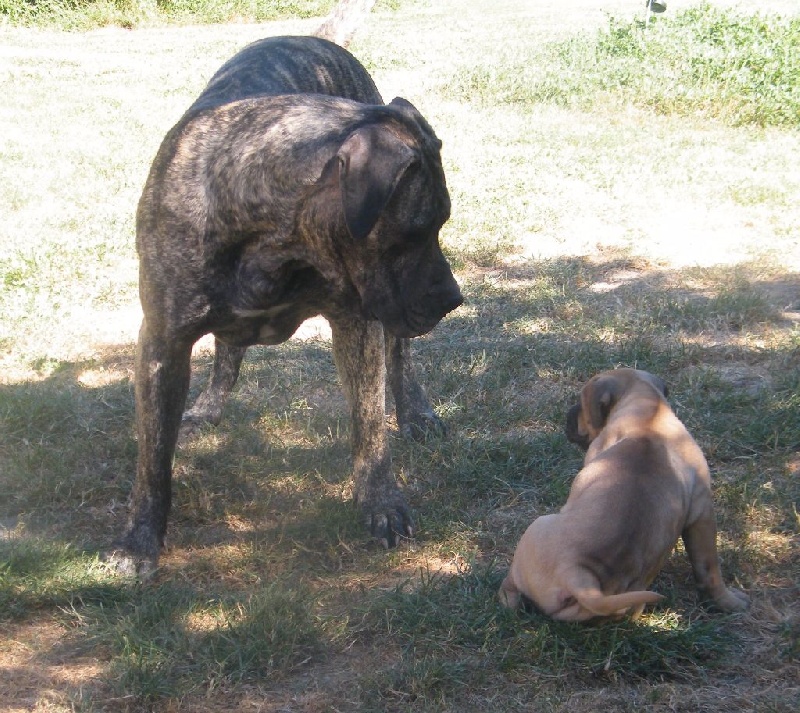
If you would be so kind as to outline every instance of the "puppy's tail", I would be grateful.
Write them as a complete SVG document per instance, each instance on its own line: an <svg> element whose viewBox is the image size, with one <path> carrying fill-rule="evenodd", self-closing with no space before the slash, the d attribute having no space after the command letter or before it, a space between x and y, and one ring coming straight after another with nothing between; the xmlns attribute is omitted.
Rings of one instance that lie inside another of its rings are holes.
<svg viewBox="0 0 800 713"><path fill-rule="evenodd" d="M604 594L596 587L573 592L573 594L580 605L598 616L610 616L616 614L623 614L633 609L635 614L640 613L643 607L647 604L655 603L663 599L663 595L650 591L634 591L611 595Z"/></svg>

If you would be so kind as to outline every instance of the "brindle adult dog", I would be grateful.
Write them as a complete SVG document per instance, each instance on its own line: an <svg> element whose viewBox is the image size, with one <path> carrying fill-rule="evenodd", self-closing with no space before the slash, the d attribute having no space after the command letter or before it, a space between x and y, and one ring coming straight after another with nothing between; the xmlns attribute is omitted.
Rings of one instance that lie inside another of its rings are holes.
<svg viewBox="0 0 800 713"><path fill-rule="evenodd" d="M141 573L155 566L164 542L170 505L172 461L189 387L191 346L204 334L216 335L216 356L208 386L184 419L184 429L200 422L218 422L248 345L283 343L307 317L323 314L331 323L334 358L353 419L354 495L374 536L388 546L413 532L411 513L392 473L384 418L386 367L401 428L405 433L442 427L414 374L408 338L425 334L463 299L439 245L438 233L449 216L450 202L440 156L441 143L415 107L399 97L386 106L367 71L347 50L317 37L275 37L251 44L221 67L198 98L163 141L152 166L137 211L137 245L140 261L140 296L144 314L137 347L135 389L139 457L127 531L114 555L119 567Z"/></svg>

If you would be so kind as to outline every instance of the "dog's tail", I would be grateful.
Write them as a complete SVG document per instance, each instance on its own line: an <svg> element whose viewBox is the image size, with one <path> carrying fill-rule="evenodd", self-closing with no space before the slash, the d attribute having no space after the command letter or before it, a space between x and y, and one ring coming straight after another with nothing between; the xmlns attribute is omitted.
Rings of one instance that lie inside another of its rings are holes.
<svg viewBox="0 0 800 713"><path fill-rule="evenodd" d="M631 610L637 613L647 604L655 603L663 599L663 595L650 591L634 591L611 595L604 594L596 587L573 592L576 599L581 606L599 616L610 616L616 614L624 614Z"/></svg>
<svg viewBox="0 0 800 713"><path fill-rule="evenodd" d="M355 32L374 5L377 0L339 0L329 16L325 20L313 33L313 35L329 40L343 47L347 46Z"/></svg>

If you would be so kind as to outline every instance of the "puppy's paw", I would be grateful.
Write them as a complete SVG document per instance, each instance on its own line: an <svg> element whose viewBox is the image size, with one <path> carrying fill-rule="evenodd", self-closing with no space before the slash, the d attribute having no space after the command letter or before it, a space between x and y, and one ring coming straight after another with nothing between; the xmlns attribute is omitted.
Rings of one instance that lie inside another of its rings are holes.
<svg viewBox="0 0 800 713"><path fill-rule="evenodd" d="M513 583L509 575L504 580L498 592L498 599L501 604L506 607L513 610L519 609L522 602L522 596Z"/></svg>
<svg viewBox="0 0 800 713"><path fill-rule="evenodd" d="M750 598L743 592L734 588L726 588L722 594L714 599L714 605L719 609L725 612L740 612L746 610L750 604Z"/></svg>

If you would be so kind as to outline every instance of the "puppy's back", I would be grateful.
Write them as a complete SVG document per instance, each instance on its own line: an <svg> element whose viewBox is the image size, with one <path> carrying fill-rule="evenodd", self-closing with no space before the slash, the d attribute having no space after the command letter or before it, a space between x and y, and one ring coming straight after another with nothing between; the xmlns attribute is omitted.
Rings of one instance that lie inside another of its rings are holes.
<svg viewBox="0 0 800 713"><path fill-rule="evenodd" d="M561 511L575 527L585 530L584 536L579 538L586 545L583 555L603 580L603 573L624 572L658 571L661 562L669 553L680 535L680 524L690 499L676 470L677 465L667 447L658 437L640 436L623 439L607 449L581 470L573 483L568 501ZM653 559L657 560L656 566L648 566Z"/></svg>

